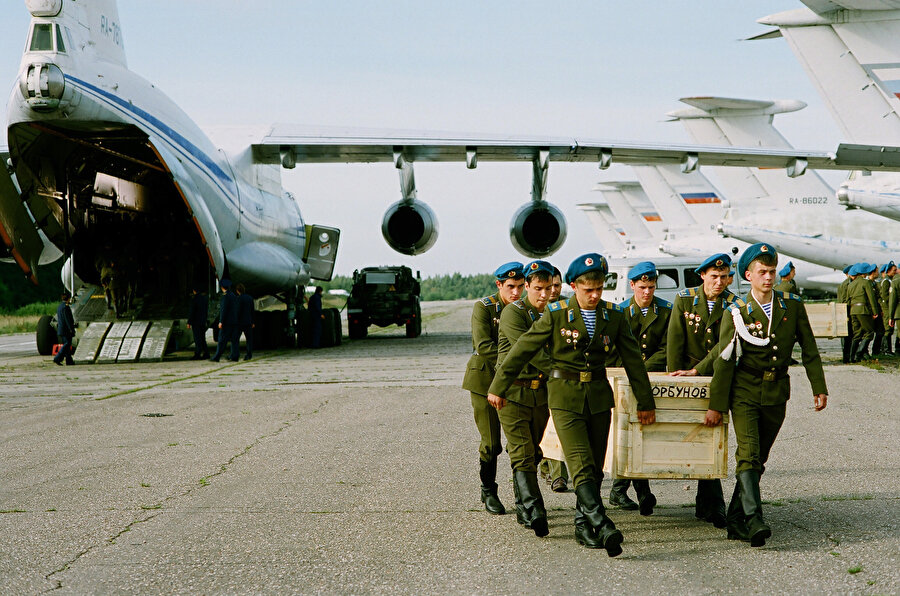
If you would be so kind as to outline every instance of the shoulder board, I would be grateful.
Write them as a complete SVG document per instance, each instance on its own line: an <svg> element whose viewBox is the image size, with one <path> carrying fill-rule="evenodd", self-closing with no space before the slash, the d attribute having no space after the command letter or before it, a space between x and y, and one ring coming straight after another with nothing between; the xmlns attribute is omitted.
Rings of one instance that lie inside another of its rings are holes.
<svg viewBox="0 0 900 596"><path fill-rule="evenodd" d="M497 299L492 295L484 298L479 301L485 306L490 306L497 303Z"/></svg>
<svg viewBox="0 0 900 596"><path fill-rule="evenodd" d="M521 310L525 309L524 301L520 299L512 303L514 305Z"/></svg>
<svg viewBox="0 0 900 596"><path fill-rule="evenodd" d="M781 291L776 290L775 292L776 296L786 299L793 300L802 301L802 299L799 295L787 292Z"/></svg>
<svg viewBox="0 0 900 596"><path fill-rule="evenodd" d="M739 297L735 296L734 299L731 304L737 307L738 308L742 308L746 306L746 302L744 301Z"/></svg>
<svg viewBox="0 0 900 596"><path fill-rule="evenodd" d="M603 301L604 303L604 308L620 312L623 312L623 307L617 304L611 303L612 302Z"/></svg>
<svg viewBox="0 0 900 596"><path fill-rule="evenodd" d="M669 309L673 309L674 306L672 302L670 302L658 297L654 297L654 302L655 300L656 304L662 307Z"/></svg>
<svg viewBox="0 0 900 596"><path fill-rule="evenodd" d="M568 307L568 300L559 300L559 301L552 303L548 305L548 310L552 312L563 309Z"/></svg>
<svg viewBox="0 0 900 596"><path fill-rule="evenodd" d="M679 297L691 297L696 296L697 292L696 288L688 288L683 290L676 295Z"/></svg>
<svg viewBox="0 0 900 596"><path fill-rule="evenodd" d="M727 304L731 304L736 303L734 302L740 298L729 290L725 290L722 295L723 303Z"/></svg>
<svg viewBox="0 0 900 596"><path fill-rule="evenodd" d="M630 298L628 299L627 299L618 304L618 305L621 309L625 309L629 304L631 300Z"/></svg>

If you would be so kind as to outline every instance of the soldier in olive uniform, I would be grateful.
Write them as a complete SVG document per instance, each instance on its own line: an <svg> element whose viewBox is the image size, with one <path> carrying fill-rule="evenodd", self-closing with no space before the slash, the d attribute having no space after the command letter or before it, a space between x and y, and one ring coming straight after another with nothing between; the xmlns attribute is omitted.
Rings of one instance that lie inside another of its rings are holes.
<svg viewBox="0 0 900 596"><path fill-rule="evenodd" d="M473 353L468 362L462 387L470 392L475 421L481 438L479 448L479 471L481 482L481 499L489 513L500 515L505 513L505 509L497 494L498 486L496 482L497 458L502 451L500 423L496 409L487 401L488 390L494 375L498 352L498 334L501 311L506 305L519 299L524 285L523 266L520 262L510 262L499 267L494 273L497 292L478 301L473 305L472 324Z"/></svg>
<svg viewBox="0 0 900 596"><path fill-rule="evenodd" d="M500 423L507 440L507 449L512 469L517 521L540 537L549 533L545 506L537 480L537 467L541 457L540 445L549 417L546 383L550 362L546 351L541 350L522 370L510 389L500 398L489 397L489 402L497 410ZM525 266L525 295L501 311L498 340L498 367L516 342L543 314L551 294L553 266L546 261L536 260Z"/></svg>
<svg viewBox="0 0 900 596"><path fill-rule="evenodd" d="M610 349L617 347L638 405L638 420L643 424L655 423L655 404L638 345L621 310L617 305L601 300L604 281L608 270L605 258L595 252L576 258L566 273L566 280L576 292L573 299L559 301L548 306L547 312L518 340L499 367L489 392L495 400L506 393L527 363L548 345L551 367L548 383L548 400L557 433L574 482L576 497L575 535L578 542L589 548L604 548L611 557L621 554L622 534L606 514L600 495L600 486L614 399L606 374L606 362Z"/></svg>
<svg viewBox="0 0 900 596"><path fill-rule="evenodd" d="M881 354L882 344L886 329L884 324L882 303L880 295L879 284L877 280L879 273L877 264L873 266L873 270L868 276L870 282L872 287L872 291L875 299L876 315L873 319L875 331L872 343L872 356L874 357Z"/></svg>
<svg viewBox="0 0 900 596"><path fill-rule="evenodd" d="M827 402L827 391L821 360L804 305L798 296L773 290L777 260L776 250L770 245L762 243L749 246L739 260L738 273L751 282L751 291L744 301L736 302L724 319L721 331L721 356L715 360L715 371L710 386L710 404L705 420L707 427L721 424L722 414L730 409L732 425L737 439L736 464L736 486L728 511L728 538L749 541L753 547L763 546L772 533L763 517L759 482L772 447L783 422L790 393L789 367L793 346L799 342L802 352L802 361L812 388L816 412L825 409Z"/></svg>
<svg viewBox="0 0 900 596"><path fill-rule="evenodd" d="M847 336L841 338L842 350L842 362L846 364L852 362L852 353L851 348L853 336L852 323L852 317L850 312L849 293L849 287L855 277L851 272L853 266L851 265L844 268L843 272L847 277L838 285L837 292L837 302L845 304L846 315L847 319Z"/></svg>
<svg viewBox="0 0 900 596"><path fill-rule="evenodd" d="M713 371L713 363L718 354L716 349L722 317L726 310L738 298L727 289L726 281L731 271L731 257L723 252L709 257L695 270L701 277L704 285L684 290L676 296L668 328L667 367L671 376L711 376ZM695 500L695 516L699 519L712 523L718 528L725 528L725 504L721 481L717 479L699 480Z"/></svg>
<svg viewBox="0 0 900 596"><path fill-rule="evenodd" d="M894 353L900 356L900 330L897 325L900 324L900 275L897 274L897 268L895 267L895 274L892 279L889 291L888 309L885 315L885 324L889 325L894 331Z"/></svg>
<svg viewBox="0 0 900 596"><path fill-rule="evenodd" d="M852 362L856 362L869 358L868 347L875 334L875 319L877 318L878 306L874 293L873 285L868 276L877 269L875 265L864 263L857 263L851 271L856 277L849 287L849 295L853 328L853 338L851 346Z"/></svg>
<svg viewBox="0 0 900 596"><path fill-rule="evenodd" d="M666 360L667 332L673 304L655 296L658 273L654 263L647 261L636 265L627 273L633 296L619 305L623 309L634 336L639 342L645 367L648 372L666 372ZM657 501L650 489L649 481L644 479L635 480L615 479L609 497L610 504L626 510L640 510L641 515L651 515ZM610 366L623 366L617 350L613 349L610 353ZM638 500L636 504L627 494L628 487L633 484Z"/></svg>
<svg viewBox="0 0 900 596"><path fill-rule="evenodd" d="M541 461L540 468L541 475L546 478L553 492L567 492L568 473L565 462L549 458L545 458ZM554 267L554 271L552 279L551 292L549 302L552 303L558 301L561 294L562 284L562 275L558 268Z"/></svg>
<svg viewBox="0 0 900 596"><path fill-rule="evenodd" d="M882 276L878 283L879 298L881 309L881 320L884 330L882 343L880 347L881 353L888 354L893 354L892 343L892 337L894 333L890 308L890 293L892 281L897 269L893 261L883 265L880 270Z"/></svg>
<svg viewBox="0 0 900 596"><path fill-rule="evenodd" d="M774 287L774 290L799 295L799 289L794 279L796 274L796 270L792 262L790 260L778 273L782 280Z"/></svg>

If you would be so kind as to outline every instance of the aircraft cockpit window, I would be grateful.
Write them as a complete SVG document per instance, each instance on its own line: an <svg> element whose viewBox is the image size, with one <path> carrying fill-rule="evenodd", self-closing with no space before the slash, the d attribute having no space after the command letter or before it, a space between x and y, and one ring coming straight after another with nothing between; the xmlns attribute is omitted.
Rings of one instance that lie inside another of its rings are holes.
<svg viewBox="0 0 900 596"><path fill-rule="evenodd" d="M53 38L52 25L48 23L38 23L34 25L30 47L30 52L53 51Z"/></svg>
<svg viewBox="0 0 900 596"><path fill-rule="evenodd" d="M60 53L66 53L66 47L63 41L63 38L61 28L57 26L56 28L56 43L57 47L56 51Z"/></svg>

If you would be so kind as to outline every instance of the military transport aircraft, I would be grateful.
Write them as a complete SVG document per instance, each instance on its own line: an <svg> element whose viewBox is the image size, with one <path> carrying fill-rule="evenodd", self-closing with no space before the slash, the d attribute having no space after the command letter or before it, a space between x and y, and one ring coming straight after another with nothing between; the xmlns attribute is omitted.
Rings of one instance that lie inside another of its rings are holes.
<svg viewBox="0 0 900 596"><path fill-rule="evenodd" d="M250 293L277 295L288 304L288 325L301 288L310 278L330 278L339 232L324 226L307 230L294 197L282 189L280 170L304 163L345 162L392 162L400 172L401 197L385 214L381 231L393 249L408 255L425 252L437 238L437 220L431 209L417 199L413 168L415 161L460 161L470 169L485 161L523 161L532 163L532 201L515 212L510 228L512 244L527 256L542 257L552 254L564 241L567 227L561 211L544 199L550 162L593 162L603 169L614 163L671 163L691 172L701 165L756 166L785 169L790 177L802 175L807 168L900 170L900 152L879 146L840 145L836 152L624 143L575 138L525 137L486 138L475 135L425 134L419 132L323 130L277 125L256 142L233 154L220 150L180 108L152 84L128 69L116 2L112 0L24 0L32 18L19 73L8 103L8 167L0 172L15 179L15 185L0 184L0 230L9 254L32 281L44 247L40 234L66 255L70 286L76 278L96 287L104 268L114 266L133 280L143 304L165 307L197 280L229 279L246 284ZM178 313L146 310L141 316L173 318ZM75 312L89 318L87 308Z"/></svg>

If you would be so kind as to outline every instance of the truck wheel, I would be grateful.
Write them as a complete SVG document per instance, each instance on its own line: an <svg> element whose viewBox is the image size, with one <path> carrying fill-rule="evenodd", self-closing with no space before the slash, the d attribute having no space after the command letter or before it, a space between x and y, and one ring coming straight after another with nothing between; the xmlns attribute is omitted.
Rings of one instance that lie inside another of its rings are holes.
<svg viewBox="0 0 900 596"><path fill-rule="evenodd" d="M47 356L52 354L54 344L58 343L58 337L56 331L53 326L53 317L49 315L43 315L38 322L36 332L36 340L38 353L43 356Z"/></svg>
<svg viewBox="0 0 900 596"><path fill-rule="evenodd" d="M336 308L330 308L333 324L333 328L334 338L333 345L338 346L342 345L342 337L343 333L341 315L340 311Z"/></svg>
<svg viewBox="0 0 900 596"><path fill-rule="evenodd" d="M406 338L415 338L421 336L421 310L417 301L414 310L414 316L412 320L406 324Z"/></svg>
<svg viewBox="0 0 900 596"><path fill-rule="evenodd" d="M348 331L350 339L363 339L367 337L367 325L360 323L354 323L350 322L352 323L348 323Z"/></svg>

